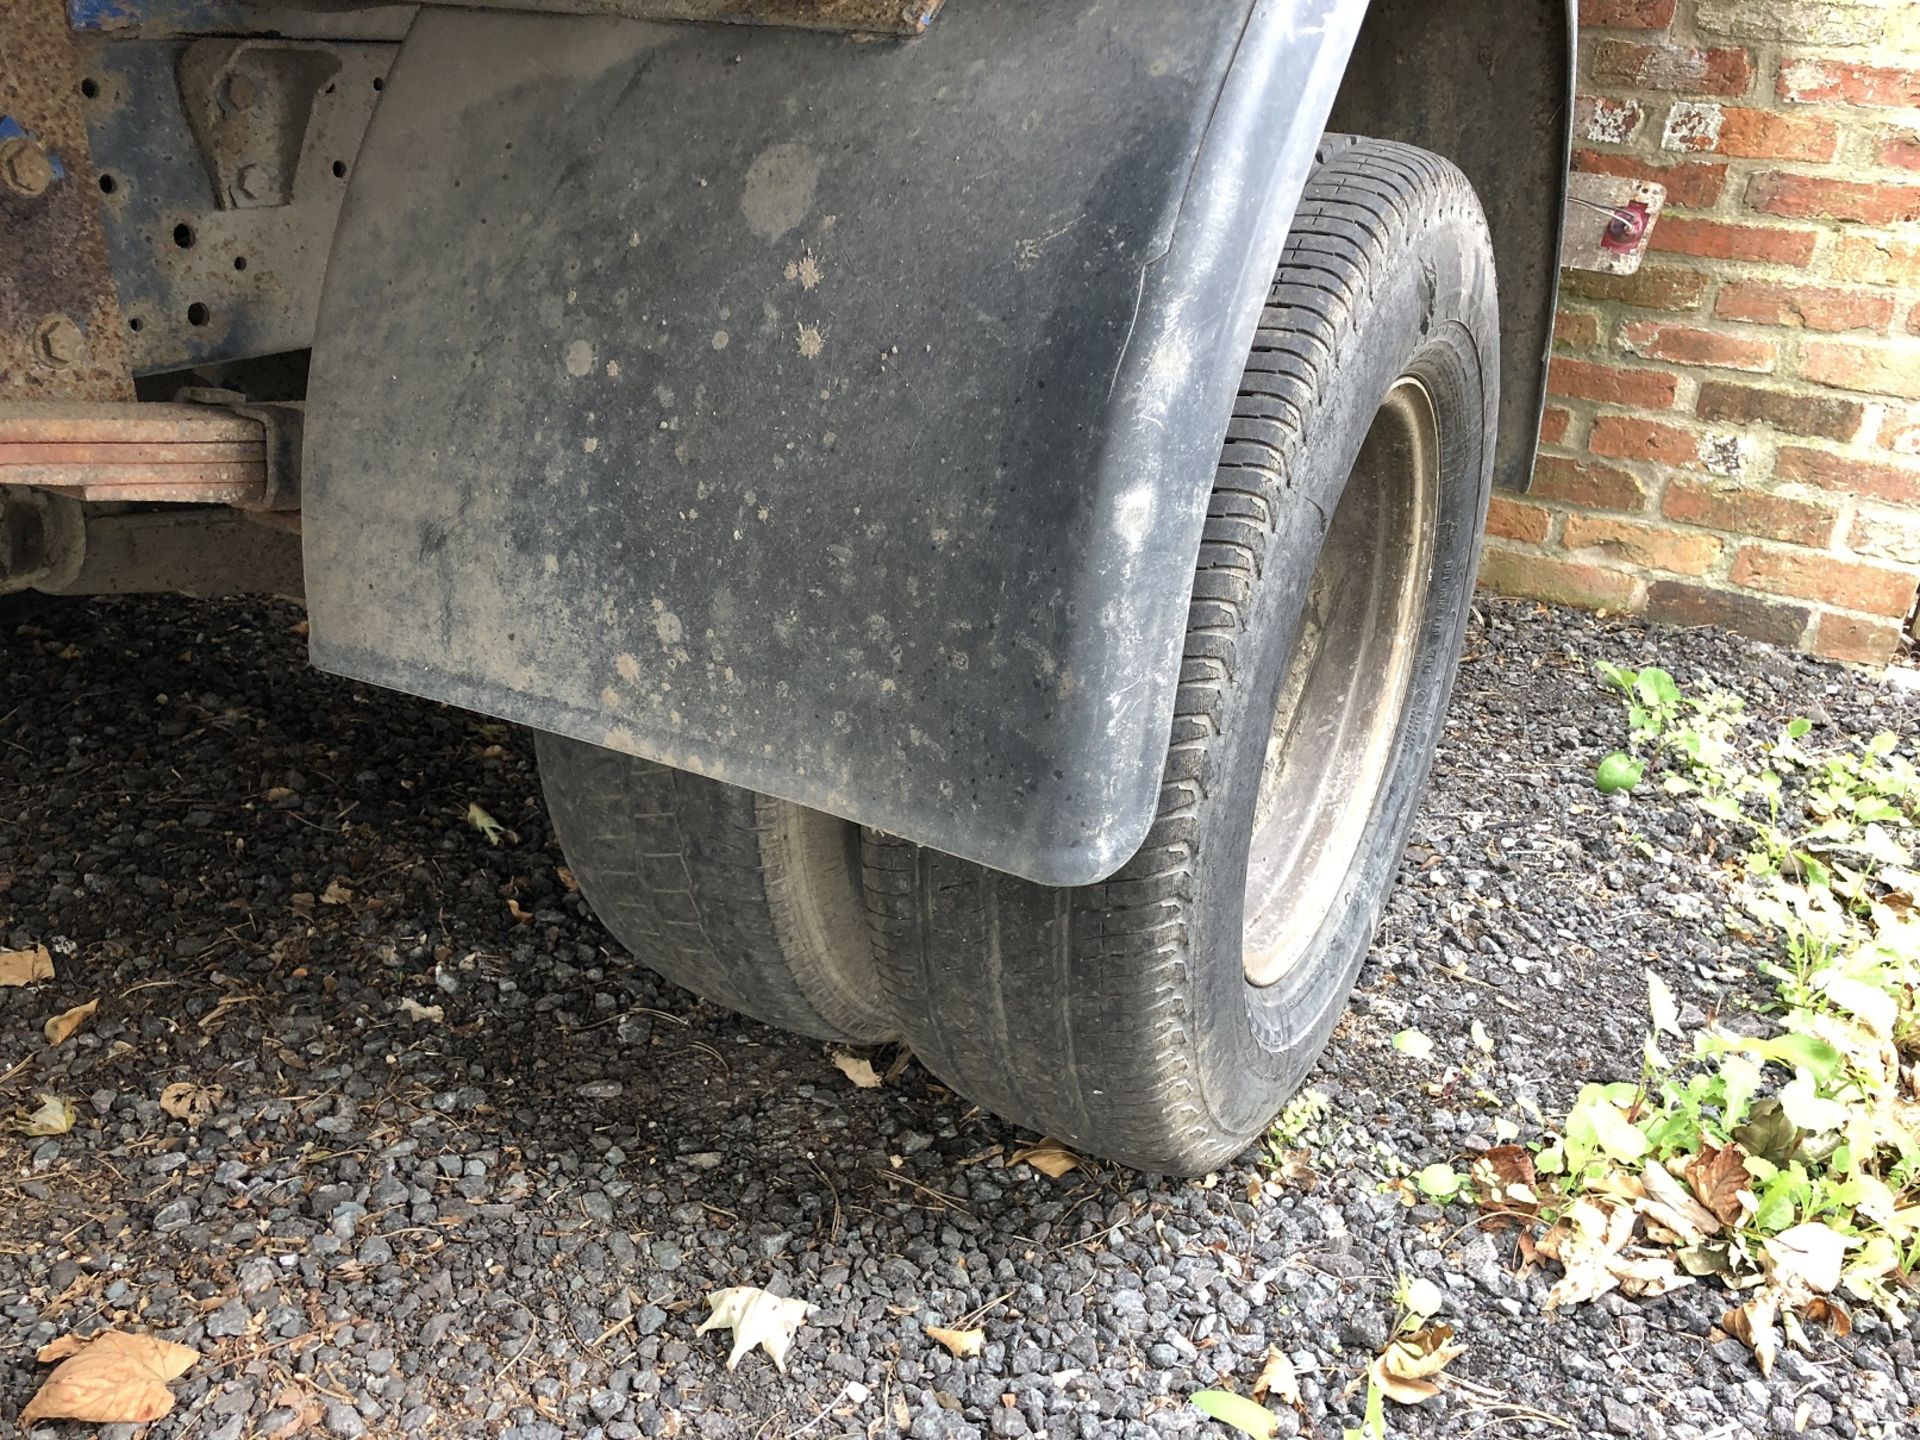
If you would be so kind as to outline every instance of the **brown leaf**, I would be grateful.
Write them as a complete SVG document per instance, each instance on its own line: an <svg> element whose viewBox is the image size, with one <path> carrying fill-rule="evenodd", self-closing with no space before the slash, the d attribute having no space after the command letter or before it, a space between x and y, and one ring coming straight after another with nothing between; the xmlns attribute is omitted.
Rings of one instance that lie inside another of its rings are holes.
<svg viewBox="0 0 1920 1440"><path fill-rule="evenodd" d="M579 883L571 870L564 866L556 866L554 872L556 877L564 889L569 893L577 893L579 889Z"/></svg>
<svg viewBox="0 0 1920 1440"><path fill-rule="evenodd" d="M1454 1332L1450 1326L1438 1325L1396 1339L1372 1362L1369 1375L1387 1397L1401 1404L1416 1404L1438 1393L1440 1387L1432 1380L1467 1348L1450 1343Z"/></svg>
<svg viewBox="0 0 1920 1440"><path fill-rule="evenodd" d="M1778 1338L1775 1326L1780 1300L1779 1293L1771 1288L1762 1291L1742 1306L1726 1311L1720 1318L1721 1327L1748 1347L1755 1357L1763 1376L1769 1376L1778 1353Z"/></svg>
<svg viewBox="0 0 1920 1440"><path fill-rule="evenodd" d="M223 1088L216 1086L205 1087L189 1082L176 1082L163 1089L159 1102L163 1111L196 1127L214 1113L224 1093Z"/></svg>
<svg viewBox="0 0 1920 1440"><path fill-rule="evenodd" d="M42 1093L37 1097L40 1102L33 1111L20 1113L15 1120L15 1126L24 1134L30 1136L51 1136L70 1133L78 1117L72 1105L60 1096Z"/></svg>
<svg viewBox="0 0 1920 1440"><path fill-rule="evenodd" d="M929 1337L943 1346L957 1358L971 1358L980 1354L984 1341L984 1329L953 1329L928 1325L925 1330Z"/></svg>
<svg viewBox="0 0 1920 1440"><path fill-rule="evenodd" d="M1046 1138L1032 1145L1017 1149L1010 1158L1009 1164L1027 1163L1051 1178L1059 1178L1079 1167L1082 1162L1077 1155L1060 1142L1051 1138Z"/></svg>
<svg viewBox="0 0 1920 1440"><path fill-rule="evenodd" d="M1751 1177L1745 1166L1746 1154L1736 1142L1717 1149L1703 1140L1701 1151L1688 1164L1685 1172L1687 1183L1700 1203L1726 1225L1737 1225L1743 1213L1737 1192L1751 1187Z"/></svg>
<svg viewBox="0 0 1920 1440"><path fill-rule="evenodd" d="M47 1020L43 1027L43 1033L49 1045L58 1045L70 1038L97 1009L98 1002L97 998L65 1011Z"/></svg>
<svg viewBox="0 0 1920 1440"><path fill-rule="evenodd" d="M0 951L0 988L27 986L36 982L56 978L50 954L44 945L37 945L31 949Z"/></svg>
<svg viewBox="0 0 1920 1440"><path fill-rule="evenodd" d="M516 899L509 897L507 901L507 908L515 922L522 925L531 923L534 917L531 912L525 910Z"/></svg>
<svg viewBox="0 0 1920 1440"><path fill-rule="evenodd" d="M1480 1206L1483 1210L1517 1212L1524 1215L1537 1214L1539 1207L1536 1173L1531 1154L1522 1146L1509 1144L1491 1147L1474 1161L1470 1168L1470 1177Z"/></svg>
<svg viewBox="0 0 1920 1440"><path fill-rule="evenodd" d="M1635 1207L1651 1224L1661 1227L1683 1246L1694 1246L1720 1233L1722 1226L1719 1216L1696 1200L1687 1191L1658 1160L1649 1160L1641 1173L1645 1196Z"/></svg>
<svg viewBox="0 0 1920 1440"><path fill-rule="evenodd" d="M1255 1379L1251 1391L1251 1398L1257 1401L1266 1401L1269 1397L1296 1408L1302 1401L1296 1369L1288 1355L1277 1347L1269 1347L1263 1367Z"/></svg>
<svg viewBox="0 0 1920 1440"><path fill-rule="evenodd" d="M190 1368L200 1356L194 1349L154 1337L109 1330L67 1349L58 1340L41 1350L41 1358L61 1361L20 1415L23 1430L42 1418L68 1419L99 1423L147 1424L170 1413L176 1400L166 1385Z"/></svg>
<svg viewBox="0 0 1920 1440"><path fill-rule="evenodd" d="M1800 1316L1808 1322L1826 1324L1837 1338L1845 1338L1850 1334L1852 1327L1851 1316L1847 1309L1837 1301L1825 1296L1816 1296L1800 1309Z"/></svg>

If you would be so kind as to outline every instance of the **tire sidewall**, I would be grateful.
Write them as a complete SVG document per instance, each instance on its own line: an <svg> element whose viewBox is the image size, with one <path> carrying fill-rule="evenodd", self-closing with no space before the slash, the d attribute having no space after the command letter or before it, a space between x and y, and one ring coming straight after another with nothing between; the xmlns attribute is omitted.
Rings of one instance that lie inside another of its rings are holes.
<svg viewBox="0 0 1920 1440"><path fill-rule="evenodd" d="M1497 392L1497 315L1492 274L1478 208L1434 214L1377 270L1384 282L1360 302L1335 364L1307 416L1239 647L1237 681L1228 690L1193 849L1196 884L1190 930L1201 1098L1216 1127L1242 1136L1265 1124L1277 1096L1291 1091L1315 1061L1344 1007L1382 911L1439 738L1470 606L1490 479ZM1432 566L1400 730L1374 812L1314 946L1285 976L1266 988L1251 987L1244 978L1242 952L1244 894L1255 804L1273 716L1325 532L1381 402L1394 382L1409 374L1424 381L1433 399L1439 429L1440 471Z"/></svg>

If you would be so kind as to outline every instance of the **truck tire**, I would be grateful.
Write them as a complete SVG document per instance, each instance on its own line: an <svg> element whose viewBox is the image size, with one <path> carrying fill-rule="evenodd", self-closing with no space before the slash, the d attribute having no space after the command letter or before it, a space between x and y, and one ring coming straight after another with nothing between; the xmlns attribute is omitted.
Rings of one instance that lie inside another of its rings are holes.
<svg viewBox="0 0 1920 1440"><path fill-rule="evenodd" d="M539 769L550 813L571 871L600 920L638 959L683 988L767 1023L826 1040L874 1042L897 1037L897 1026L882 1005L860 896L857 831L847 822L777 799L563 737L541 733L536 740Z"/></svg>
<svg viewBox="0 0 1920 1440"><path fill-rule="evenodd" d="M1468 181L1444 159L1401 144L1330 138L1299 208L1256 333L1208 508L1157 815L1140 852L1105 882L1067 890L1037 885L870 831L863 841L864 881L882 974L915 1055L969 1100L1072 1145L1150 1171L1195 1174L1215 1167L1258 1136L1313 1064L1344 1007L1386 899L1435 750L1464 635L1489 491L1498 390L1494 265L1484 218Z"/></svg>

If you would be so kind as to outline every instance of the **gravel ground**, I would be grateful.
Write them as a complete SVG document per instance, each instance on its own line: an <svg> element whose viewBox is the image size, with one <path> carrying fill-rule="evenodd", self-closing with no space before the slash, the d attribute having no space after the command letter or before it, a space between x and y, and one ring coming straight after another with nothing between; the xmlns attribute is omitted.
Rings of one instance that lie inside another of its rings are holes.
<svg viewBox="0 0 1920 1440"><path fill-rule="evenodd" d="M1581 1081L1635 1074L1649 962L1700 1012L1750 993L1751 960L1720 928L1724 878L1687 822L1650 801L1601 800L1587 778L1623 723L1588 662L1652 663L1740 690L1758 714L1914 732L1918 701L1907 689L1710 632L1661 631L1493 601L1474 632L1435 782L1359 993L1314 1081L1334 1105L1311 1150L1318 1183L1262 1186L1251 1159L1200 1183L1088 1167L1054 1180L1006 1159L1023 1138L906 1064L881 1091L853 1089L819 1046L737 1019L659 981L615 948L565 883L524 733L306 670L295 611L275 605L138 600L49 606L0 628L0 939L54 950L58 980L0 994L0 1114L46 1090L74 1100L81 1123L63 1139L0 1139L0 1420L17 1414L42 1375L30 1352L56 1334L118 1321L201 1349L158 1436L445 1434L505 1436L1128 1436L1221 1431L1184 1401L1218 1379L1244 1390L1274 1344L1299 1366L1305 1403L1282 1431L1331 1436L1359 1421L1364 1364L1386 1337L1397 1276L1433 1278L1468 1352L1453 1369L1519 1409L1454 1394L1389 1416L1394 1435L1888 1436L1917 1433L1914 1344L1863 1310L1851 1338L1783 1356L1770 1381L1713 1325L1724 1296L1706 1287L1546 1313L1547 1273L1518 1273L1511 1234L1481 1235L1462 1208L1403 1207L1381 1177L1487 1146L1495 1119L1562 1108ZM724 1335L693 1335L711 1288L761 1284L817 1305L781 1377L759 1353L728 1373ZM160 1090L182 1080L222 1090L214 1115L196 1129L160 1110ZM38 1032L45 1017L96 996L101 1009L75 1039L49 1051ZM922 1327L982 1324L983 1353L955 1360ZM510 830L497 849L465 822L476 801ZM1437 1042L1423 1063L1388 1045L1409 1024ZM1494 1039L1489 1059L1468 1038L1476 1018Z"/></svg>

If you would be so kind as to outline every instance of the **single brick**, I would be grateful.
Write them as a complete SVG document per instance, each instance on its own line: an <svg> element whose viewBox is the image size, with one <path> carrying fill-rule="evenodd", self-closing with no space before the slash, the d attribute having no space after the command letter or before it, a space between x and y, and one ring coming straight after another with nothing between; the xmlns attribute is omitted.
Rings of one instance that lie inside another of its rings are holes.
<svg viewBox="0 0 1920 1440"><path fill-rule="evenodd" d="M1920 467L1861 459L1803 447L1781 447L1776 457L1774 475L1777 480L1819 487L1839 494L1864 496L1899 505L1920 506Z"/></svg>
<svg viewBox="0 0 1920 1440"><path fill-rule="evenodd" d="M1776 326L1798 326L1817 331L1886 330L1894 313L1894 297L1870 291L1794 284L1761 280L1729 280L1723 284L1716 299L1715 312L1717 318Z"/></svg>
<svg viewBox="0 0 1920 1440"><path fill-rule="evenodd" d="M1599 346L1601 335L1601 318L1597 313L1561 310L1555 317L1554 338L1556 343L1579 349L1593 349Z"/></svg>
<svg viewBox="0 0 1920 1440"><path fill-rule="evenodd" d="M1824 0L1696 0L1695 23L1702 32L1748 40L1775 40L1815 46L1849 46L1873 44L1885 34L1884 11L1874 7Z"/></svg>
<svg viewBox="0 0 1920 1440"><path fill-rule="evenodd" d="M1881 448L1892 452L1920 456L1920 406L1904 411L1891 409L1883 416L1876 442Z"/></svg>
<svg viewBox="0 0 1920 1440"><path fill-rule="evenodd" d="M1886 237L1876 237L1855 232L1839 235L1829 269L1835 278L1871 284L1893 286L1909 289L1920 287L1920 242Z"/></svg>
<svg viewBox="0 0 1920 1440"><path fill-rule="evenodd" d="M1812 613L1807 607L1789 605L1695 583L1661 580L1650 584L1643 613L1657 622L1684 627L1714 626L1784 647L1798 644Z"/></svg>
<svg viewBox="0 0 1920 1440"><path fill-rule="evenodd" d="M1751 55L1743 48L1697 48L1665 42L1651 43L1607 37L1592 47L1589 72L1597 82L1628 87L1708 96L1734 96L1746 94L1754 75Z"/></svg>
<svg viewBox="0 0 1920 1440"><path fill-rule="evenodd" d="M1702 381L1696 400L1696 414L1703 420L1742 425L1763 424L1797 435L1845 441L1857 436L1866 414L1865 404L1842 397L1800 393L1729 382Z"/></svg>
<svg viewBox="0 0 1920 1440"><path fill-rule="evenodd" d="M1825 546L1835 527L1838 508L1818 501L1798 499L1755 489L1718 485L1678 475L1671 480L1662 496L1661 513L1670 520L1737 534L1815 546Z"/></svg>
<svg viewBox="0 0 1920 1440"><path fill-rule="evenodd" d="M1677 312L1690 312L1698 309L1711 282L1711 276L1703 271L1645 264L1633 275L1614 275L1593 271L1569 271L1564 273L1561 290L1563 295L1587 300L1615 302L1638 307Z"/></svg>
<svg viewBox="0 0 1920 1440"><path fill-rule="evenodd" d="M1638 588L1635 576L1599 565L1508 550L1490 544L1484 552L1479 575L1480 583L1495 592L1585 608L1627 610L1633 608Z"/></svg>
<svg viewBox="0 0 1920 1440"><path fill-rule="evenodd" d="M1551 528L1552 512L1536 504L1502 495L1495 495L1490 502L1486 528L1487 535L1530 544L1539 544L1545 541Z"/></svg>
<svg viewBox="0 0 1920 1440"><path fill-rule="evenodd" d="M1714 148L1720 154L1742 158L1794 160L1821 162L1833 160L1839 148L1839 128L1829 119L1742 107L1725 107Z"/></svg>
<svg viewBox="0 0 1920 1440"><path fill-rule="evenodd" d="M1597 456L1649 461L1674 466L1696 466L1700 463L1701 437L1695 433L1670 424L1634 416L1606 415L1596 418L1588 442L1588 451Z"/></svg>
<svg viewBox="0 0 1920 1440"><path fill-rule="evenodd" d="M1561 443L1566 437L1572 416L1570 411L1560 407L1548 406L1543 412L1540 429L1540 443L1551 445Z"/></svg>
<svg viewBox="0 0 1920 1440"><path fill-rule="evenodd" d="M1577 139L1604 144L1623 144L1634 141L1645 119L1644 109L1637 100L1595 95L1576 96L1574 118L1574 132Z"/></svg>
<svg viewBox="0 0 1920 1440"><path fill-rule="evenodd" d="M1862 511L1856 513L1847 538L1848 548L1857 554L1909 566L1920 566L1920 516Z"/></svg>
<svg viewBox="0 0 1920 1440"><path fill-rule="evenodd" d="M1898 621L1870 619L1824 612L1820 616L1810 647L1814 653L1834 659L1864 664L1881 665L1890 661L1902 651L1904 639L1903 628Z"/></svg>
<svg viewBox="0 0 1920 1440"><path fill-rule="evenodd" d="M1920 348L1903 341L1876 343L1821 340L1806 342L1800 357L1800 370L1803 378L1838 388L1875 395L1890 395L1920 400Z"/></svg>
<svg viewBox="0 0 1920 1440"><path fill-rule="evenodd" d="M1678 381L1676 376L1656 370L1622 367L1556 355L1550 363L1549 392L1554 395L1652 409L1671 408L1677 395Z"/></svg>
<svg viewBox="0 0 1920 1440"><path fill-rule="evenodd" d="M1719 162L1691 161L1652 163L1638 159L1631 155L1582 149L1574 152L1572 167L1576 172L1617 176L1658 183L1666 187L1668 204L1687 208L1704 209L1716 204L1724 191L1728 172L1727 165Z"/></svg>
<svg viewBox="0 0 1920 1440"><path fill-rule="evenodd" d="M1912 610L1917 576L1906 570L1841 558L1811 550L1749 543L1738 550L1729 577L1734 583L1773 593L1861 612L1903 618Z"/></svg>
<svg viewBox="0 0 1920 1440"><path fill-rule="evenodd" d="M1812 258L1817 238L1816 231L1782 227L1746 225L1711 220L1663 216L1656 224L1649 244L1655 250L1714 259L1764 262L1792 266L1805 266Z"/></svg>
<svg viewBox="0 0 1920 1440"><path fill-rule="evenodd" d="M1583 27L1638 28L1664 30L1672 24L1677 8L1677 0L1579 0L1579 23Z"/></svg>
<svg viewBox="0 0 1920 1440"><path fill-rule="evenodd" d="M1783 61L1778 71L1777 92L1781 98L1793 103L1821 103L1838 102L1859 106L1920 107L1920 69L1863 65L1838 60L1816 59L1790 59Z"/></svg>
<svg viewBox="0 0 1920 1440"><path fill-rule="evenodd" d="M1878 163L1885 167L1920 171L1920 132L1911 128L1884 131L1877 153Z"/></svg>
<svg viewBox="0 0 1920 1440"><path fill-rule="evenodd" d="M1760 372L1772 371L1777 361L1777 350L1772 341L1655 321L1632 321L1621 327L1620 347L1633 355L1676 363Z"/></svg>
<svg viewBox="0 0 1920 1440"><path fill-rule="evenodd" d="M1920 220L1920 185L1899 183L1843 180L1771 170L1754 176L1747 185L1746 207L1756 212L1791 219L1827 219L1871 225L1896 225Z"/></svg>
<svg viewBox="0 0 1920 1440"><path fill-rule="evenodd" d="M1725 542L1716 536L1602 515L1578 513L1568 515L1561 542L1565 551L1600 550L1612 558L1674 574L1698 576L1709 572L1725 552Z"/></svg>
<svg viewBox="0 0 1920 1440"><path fill-rule="evenodd" d="M1594 508L1622 511L1640 510L1648 496L1643 482L1631 472L1612 466L1557 456L1540 456L1535 464L1530 493L1540 499Z"/></svg>

